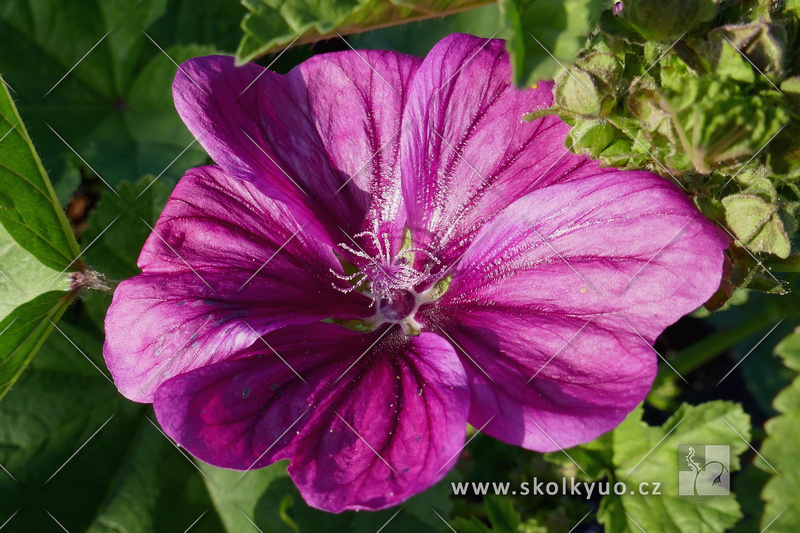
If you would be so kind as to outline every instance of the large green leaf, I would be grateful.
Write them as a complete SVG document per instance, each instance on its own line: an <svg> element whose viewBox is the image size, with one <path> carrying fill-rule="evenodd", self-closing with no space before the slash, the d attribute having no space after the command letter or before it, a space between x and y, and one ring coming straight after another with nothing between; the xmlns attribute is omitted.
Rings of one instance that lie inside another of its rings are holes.
<svg viewBox="0 0 800 533"><path fill-rule="evenodd" d="M514 80L518 86L531 85L543 79L552 79L562 70L561 65L571 65L580 49L584 46L589 33L595 25L604 4L604 0L500 0L499 4L506 24L510 30L511 36L507 45L511 58Z"/></svg>
<svg viewBox="0 0 800 533"><path fill-rule="evenodd" d="M435 17L439 17L460 11L489 4L493 0L341 0L334 2L327 0L241 0L250 12L241 23L245 33L237 51L237 59L241 62L247 62L267 53L275 51L291 43L307 43L352 33L358 33L382 27Z"/></svg>
<svg viewBox="0 0 800 533"><path fill-rule="evenodd" d="M0 400L4 396L31 360L70 301L70 274L66 272L78 254L78 246L5 85L0 85L0 112L3 120L0 141L0 178L4 186L0 194L0 306Z"/></svg>
<svg viewBox="0 0 800 533"><path fill-rule="evenodd" d="M0 320L4 320L10 316L17 307L46 292L53 291L64 292L68 290L71 278L70 274L50 268L42 264L35 257L16 242L13 237L4 227L0 225Z"/></svg>
<svg viewBox="0 0 800 533"><path fill-rule="evenodd" d="M69 531L144 533L183 531L212 506L199 472L192 463L177 450L145 416L154 421L151 409L125 400L101 372L107 373L102 360L102 338L87 320L80 320L73 325L66 321L58 325L60 331L51 336L34 362L0 407L0 462L9 474L0 470L0 521L17 513L3 531L35 532L60 530L53 517ZM214 513L207 513L192 528L192 532L218 532L222 528Z"/></svg>
<svg viewBox="0 0 800 533"><path fill-rule="evenodd" d="M174 182L187 167L202 164L206 156L183 125L172 103L171 82L179 63L193 56L212 53L212 47L175 46L175 38L161 27L150 28L166 13L167 0L131 0L103 1L65 0L55 3L36 0L8 0L0 10L0 49L16 51L0 53L0 70L18 95L20 109L25 117L62 202L66 201L84 176L96 173L113 187L121 180L136 178L144 174L162 175L164 180ZM178 16L169 12L172 20Z"/></svg>
<svg viewBox="0 0 800 533"><path fill-rule="evenodd" d="M761 528L780 533L797 532L800 528L800 509L797 505L797 496L800 492L800 469L797 462L797 443L800 438L800 375L774 399L774 407L783 414L769 420L765 425L768 436L764 441L756 465L773 475L762 492L762 497L766 503L762 517ZM800 327L776 347L775 352L782 357L787 367L800 372Z"/></svg>
<svg viewBox="0 0 800 533"><path fill-rule="evenodd" d="M0 84L0 180L3 185L0 191L0 221L7 232L25 249L50 268L62 270L71 264L79 252L79 248L38 156L6 85Z"/></svg>
<svg viewBox="0 0 800 533"><path fill-rule="evenodd" d="M52 324L58 320L69 304L71 296L68 291L71 277L43 265L32 255L16 243L4 227L0 226L0 301L0 400L4 396L27 366L52 329Z"/></svg>
<svg viewBox="0 0 800 533"><path fill-rule="evenodd" d="M747 449L750 425L748 416L739 405L722 401L714 401L697 406L683 405L661 427L652 427L641 421L642 410L638 407L613 433L613 471L610 477L612 482L624 482L628 490L622 495L611 494L603 499L597 518L609 533L643 531L657 531L663 533L701 533L722 532L736 523L742 516L734 495L700 496L683 496L679 494L679 472L683 459L679 445L701 446L706 445L729 446L729 473L738 470L740 465L738 456ZM654 491L654 482L660 483L660 495L642 494L638 489L642 483L648 483L647 490Z"/></svg>

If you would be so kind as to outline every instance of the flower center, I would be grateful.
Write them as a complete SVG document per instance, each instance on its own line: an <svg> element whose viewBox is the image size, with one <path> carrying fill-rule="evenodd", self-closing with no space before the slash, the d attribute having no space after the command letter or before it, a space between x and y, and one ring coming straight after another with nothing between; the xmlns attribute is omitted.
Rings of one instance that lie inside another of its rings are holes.
<svg viewBox="0 0 800 533"><path fill-rule="evenodd" d="M410 290L402 289L393 289L378 300L378 313L382 315L388 321L398 321L409 316L415 311L416 303L416 294Z"/></svg>
<svg viewBox="0 0 800 533"><path fill-rule="evenodd" d="M367 283L367 289L366 294L372 298L372 305L376 310L376 314L365 321L373 329L384 323L395 323L400 325L406 335L414 335L419 333L423 327L416 321L414 316L420 304L429 300L423 294L418 293L416 287L425 282L429 276L427 272L420 272L413 268L405 255L397 255L390 262L373 257L373 262L363 267L364 279Z"/></svg>
<svg viewBox="0 0 800 533"><path fill-rule="evenodd" d="M370 256L360 245L357 250L344 243L339 244L342 249L364 260L364 264L358 270L351 264L343 262L346 271L354 273L344 276L333 272L339 278L349 281L350 287L342 290L346 292L357 290L372 299L371 307L375 308L375 314L363 320L363 324L370 329L375 329L381 325L388 323L400 325L406 335L418 335L423 326L415 320L415 315L420 305L434 300L432 289L424 290L425 285L430 285L430 265L421 271L414 267L414 253L421 253L427 256L434 266L440 262L426 251L410 247L410 237L404 236L404 242L399 252L393 255L388 235L384 234L379 238L377 232L362 232L353 237L370 237L377 252Z"/></svg>

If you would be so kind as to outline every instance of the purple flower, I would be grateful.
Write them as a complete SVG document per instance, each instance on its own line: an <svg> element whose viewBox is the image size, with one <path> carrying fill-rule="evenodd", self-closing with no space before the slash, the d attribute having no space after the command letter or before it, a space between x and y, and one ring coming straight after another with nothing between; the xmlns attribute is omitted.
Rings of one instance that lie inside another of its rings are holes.
<svg viewBox="0 0 800 533"><path fill-rule="evenodd" d="M105 356L120 392L134 401L152 402L164 431L198 458L215 465L244 470L290 458L289 472L308 504L330 511L390 507L436 483L453 466L463 446L467 422L499 440L547 452L586 442L615 427L646 395L656 371L657 357L650 345L665 327L703 303L718 288L727 240L671 182L646 172L621 172L569 153L563 146L568 127L554 116L525 123L523 113L552 105L551 84L520 92L509 85L510 69L503 42L453 34L439 43L424 59L378 50L317 55L283 76L251 64L236 68L232 57L203 57L183 64L174 83L175 103L184 121L217 164L190 170L177 186L138 260L143 273L119 285L107 318Z"/></svg>

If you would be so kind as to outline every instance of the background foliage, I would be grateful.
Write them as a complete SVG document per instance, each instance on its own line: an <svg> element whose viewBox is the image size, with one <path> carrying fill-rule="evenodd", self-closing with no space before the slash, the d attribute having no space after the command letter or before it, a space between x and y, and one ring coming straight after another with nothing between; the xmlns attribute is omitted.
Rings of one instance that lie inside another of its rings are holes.
<svg viewBox="0 0 800 533"><path fill-rule="evenodd" d="M800 199L800 30L799 0L689 0L605 2L598 0L286 0L192 0L6 0L0 7L0 329L0 524L2 531L229 532L393 531L442 532L646 531L651 532L800 531L800 471L794 446L800 437L800 303L793 289L800 266L795 231ZM103 321L114 282L137 274L136 257L180 175L208 159L173 111L170 86L179 62L201 54L228 53L285 72L314 53L354 48L389 48L422 56L442 37L454 31L507 39L516 84L523 87L545 78L556 80L556 106L531 115L557 114L573 127L566 146L612 166L649 169L679 183L707 216L731 233L730 270L719 293L704 308L667 330L654 348L666 359L648 400L614 431L564 453L536 454L476 435L446 480L394 510L331 515L307 507L280 464L243 474L210 467L188 456L161 433L150 407L128 402L117 393L102 359ZM587 481L662 482L662 496L454 496L450 482L559 481L565 476ZM677 496L679 444L730 444L735 495L701 498Z"/></svg>

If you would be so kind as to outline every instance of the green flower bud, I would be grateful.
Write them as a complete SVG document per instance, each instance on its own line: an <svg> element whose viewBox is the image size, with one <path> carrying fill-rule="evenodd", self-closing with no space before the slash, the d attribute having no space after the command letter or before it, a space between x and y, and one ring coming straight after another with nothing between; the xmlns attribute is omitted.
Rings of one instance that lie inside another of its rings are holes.
<svg viewBox="0 0 800 533"><path fill-rule="evenodd" d="M791 249L790 236L793 232L795 223L794 218L789 212L781 208L781 204L774 189L768 180L763 180L742 192L725 197L722 201L725 211L726 224L744 246L754 253L761 252L771 253L781 258L785 258L789 256Z"/></svg>
<svg viewBox="0 0 800 533"><path fill-rule="evenodd" d="M785 28L781 25L761 21L753 24L724 26L715 30L708 35L712 37L719 32L724 36L725 44L732 48L740 55L744 55L761 73L776 80L780 78L783 70L784 52L787 38Z"/></svg>
<svg viewBox="0 0 800 533"><path fill-rule="evenodd" d="M615 128L603 119L597 120L586 120L578 122L575 127L571 129L565 141L565 145L571 148L574 153L582 155L587 154L596 159L601 152L605 150L613 140L615 135Z"/></svg>
<svg viewBox="0 0 800 533"><path fill-rule="evenodd" d="M646 39L656 41L673 40L700 24L713 20L716 16L719 0L628 0L623 2L624 6L618 14L623 17Z"/></svg>
<svg viewBox="0 0 800 533"><path fill-rule="evenodd" d="M595 51L582 56L577 59L574 67L562 72L556 80L555 84L554 97L556 106L562 110L574 115L590 117L601 117L607 115L613 108L616 103L616 89L622 75L622 67L614 55L603 52Z"/></svg>
<svg viewBox="0 0 800 533"><path fill-rule="evenodd" d="M733 173L753 155L759 152L782 127L789 121L788 102L778 91L763 91L753 94L732 80L719 80L710 76L686 79L682 92L667 91L666 98L675 120L676 131L683 147L698 172L705 174L723 166L728 166Z"/></svg>

